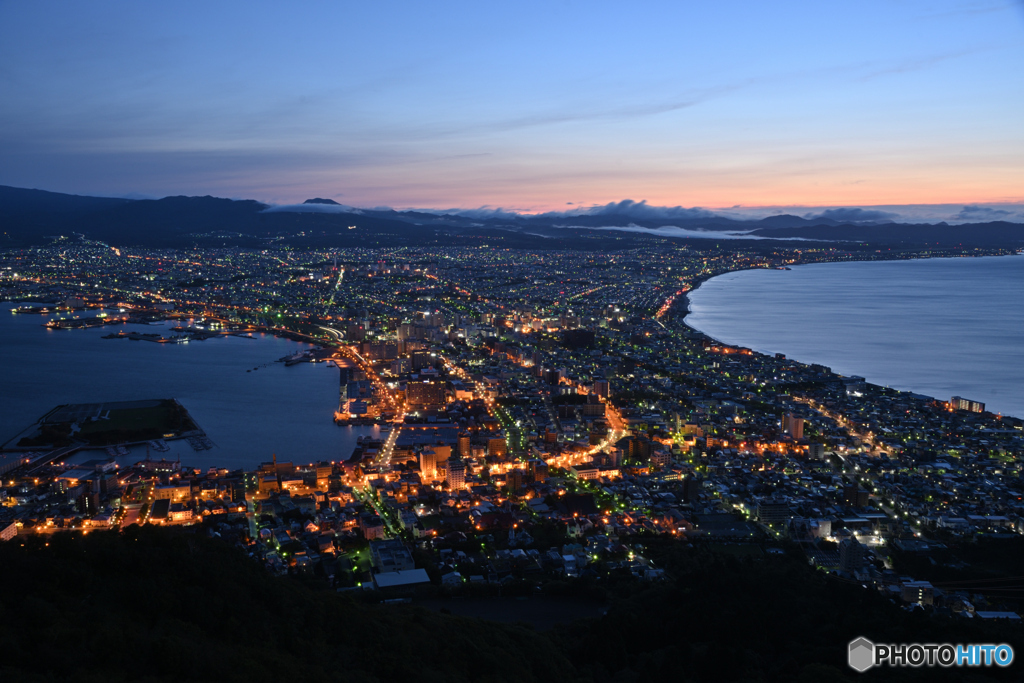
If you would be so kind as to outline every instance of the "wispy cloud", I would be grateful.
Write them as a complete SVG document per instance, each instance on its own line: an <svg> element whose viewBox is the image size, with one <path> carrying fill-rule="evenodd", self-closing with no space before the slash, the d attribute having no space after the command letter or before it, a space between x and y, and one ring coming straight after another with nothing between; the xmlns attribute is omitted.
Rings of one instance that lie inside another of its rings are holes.
<svg viewBox="0 0 1024 683"><path fill-rule="evenodd" d="M926 69L940 63L991 49L989 46L974 48L921 57L897 62L871 69L861 75L857 80L863 82L889 75L908 73Z"/></svg>

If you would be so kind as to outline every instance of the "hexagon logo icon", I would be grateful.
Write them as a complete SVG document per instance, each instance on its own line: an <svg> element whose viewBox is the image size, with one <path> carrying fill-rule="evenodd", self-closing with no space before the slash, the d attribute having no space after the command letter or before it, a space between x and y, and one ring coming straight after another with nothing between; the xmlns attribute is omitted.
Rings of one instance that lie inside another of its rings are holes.
<svg viewBox="0 0 1024 683"><path fill-rule="evenodd" d="M872 667L874 663L874 644L865 638L859 637L848 644L848 663L851 668L861 673Z"/></svg>

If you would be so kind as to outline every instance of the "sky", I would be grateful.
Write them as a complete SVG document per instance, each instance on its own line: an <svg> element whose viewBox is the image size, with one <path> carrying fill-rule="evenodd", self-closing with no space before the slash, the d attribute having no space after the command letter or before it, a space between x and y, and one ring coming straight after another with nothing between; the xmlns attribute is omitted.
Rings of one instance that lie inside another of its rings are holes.
<svg viewBox="0 0 1024 683"><path fill-rule="evenodd" d="M358 2L16 2L0 0L0 184L70 193L138 197L207 194L285 204L322 196L352 206L551 212L631 200L652 206L703 207L728 215L815 214L858 207L903 218L1024 217L1024 3L1020 0L834 0L830 2L676 1Z"/></svg>

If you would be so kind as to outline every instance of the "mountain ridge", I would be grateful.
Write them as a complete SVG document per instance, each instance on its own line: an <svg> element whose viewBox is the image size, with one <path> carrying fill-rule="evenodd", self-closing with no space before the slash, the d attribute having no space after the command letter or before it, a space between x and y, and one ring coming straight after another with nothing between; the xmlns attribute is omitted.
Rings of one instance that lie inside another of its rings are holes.
<svg viewBox="0 0 1024 683"><path fill-rule="evenodd" d="M324 198L307 199L304 204L278 207L251 199L237 200L209 196L171 196L158 199L103 198L0 186L0 246L20 246L45 243L54 237L75 235L119 246L181 247L190 246L254 246L272 241L302 246L360 246L433 243L445 236L454 243L495 234L526 244L535 244L537 236L551 241L544 245L554 249L581 236L576 232L600 230L611 239L643 239L647 230L652 238L684 240L757 239L799 239L817 242L850 242L883 245L919 245L1024 247L1024 224L1001 221L957 225L896 223L892 221L841 222L830 218L807 218L785 214L754 220L741 220L720 216L657 218L631 216L626 213L517 215L511 214L477 217L452 212L402 211L391 209L355 209ZM678 228L688 232L672 236L660 228ZM302 206L321 206L325 209L303 211Z"/></svg>

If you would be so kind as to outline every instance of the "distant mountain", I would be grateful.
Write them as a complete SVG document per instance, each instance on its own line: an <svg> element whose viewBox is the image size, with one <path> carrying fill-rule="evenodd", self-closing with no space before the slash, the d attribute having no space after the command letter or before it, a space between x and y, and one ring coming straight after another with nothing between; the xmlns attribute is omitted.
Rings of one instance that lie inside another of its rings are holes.
<svg viewBox="0 0 1024 683"><path fill-rule="evenodd" d="M0 232L5 233L9 240L41 237L69 232L77 219L93 213L109 210L129 204L132 200L116 198L104 198L64 194L31 189L23 189L0 186Z"/></svg>
<svg viewBox="0 0 1024 683"><path fill-rule="evenodd" d="M25 214L33 212L57 214L99 210L131 203L134 200L119 198L108 198L65 194L34 189L24 189L5 186L0 186L0 217L6 217L12 214Z"/></svg>
<svg viewBox="0 0 1024 683"><path fill-rule="evenodd" d="M943 246L983 246L1024 247L1024 224L998 221L986 223L966 224L952 226L945 223L933 224L904 224L890 223L879 225L821 224L788 228L763 228L753 231L751 235L781 238L800 238L814 240L854 242L877 244L923 245L932 244Z"/></svg>
<svg viewBox="0 0 1024 683"><path fill-rule="evenodd" d="M801 227L816 225L837 225L836 221L825 218L810 220L794 215L784 214L764 218L757 222L761 229L775 229Z"/></svg>
<svg viewBox="0 0 1024 683"><path fill-rule="evenodd" d="M700 231L709 231L708 239L718 240L722 232L747 233L756 238L800 238L805 240L880 245L1000 246L1020 248L1024 243L1024 225L1005 222L982 223L956 226L861 223L841 223L833 219L781 215L746 222L718 216L656 219L614 214L590 214L563 216L502 214L490 217L385 209L355 209L324 198L307 199L302 205L272 207L259 201L177 196L153 200L90 197L0 186L0 247L46 243L51 237L77 235L119 246L185 247L194 246L254 246L278 243L309 247L322 247L449 244L485 244L489 238L499 238L504 246L576 248L585 236L588 249L624 247L627 243L648 239L666 239L664 233L653 233L660 227L679 227L698 234L670 239L700 240ZM594 229L631 227L631 232L603 230L598 237ZM325 209L302 209L306 205L323 205Z"/></svg>
<svg viewBox="0 0 1024 683"><path fill-rule="evenodd" d="M0 228L6 235L8 245L41 243L51 236L82 234L88 238L116 245L162 246L166 247L231 244L248 246L283 237L318 238L327 243L372 244L418 232L408 221L390 220L361 214L267 212L268 205L252 200L234 200L211 197L171 197L155 200L134 200L85 197L5 187L0 187Z"/></svg>

